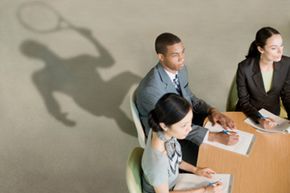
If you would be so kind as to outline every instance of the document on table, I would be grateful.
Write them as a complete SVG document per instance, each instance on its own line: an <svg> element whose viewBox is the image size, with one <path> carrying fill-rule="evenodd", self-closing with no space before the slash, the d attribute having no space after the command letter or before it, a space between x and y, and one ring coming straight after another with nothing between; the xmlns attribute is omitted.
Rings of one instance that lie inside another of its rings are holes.
<svg viewBox="0 0 290 193"><path fill-rule="evenodd" d="M220 148L226 150L237 153L243 155L247 155L249 154L251 150L255 140L255 136L251 133L239 130L234 130L239 136L239 140L236 144L232 145L226 145L216 142L208 141L207 137L204 141L204 143ZM205 128L209 129L209 131L214 132L220 132L224 130L221 125L217 124L216 124L213 126L211 122L208 121L205 126Z"/></svg>
<svg viewBox="0 0 290 193"><path fill-rule="evenodd" d="M271 129L266 129L262 128L260 124L255 123L254 121L249 118L245 119L245 123L246 123L252 126L258 130L271 133L290 133L290 124L289 120L284 119L262 108L258 111L264 116L262 117L268 117L273 119L277 124L278 125Z"/></svg>
<svg viewBox="0 0 290 193"><path fill-rule="evenodd" d="M177 177L176 185L174 188L174 190L184 190L192 188L200 188L206 186L207 186L211 183L213 183L217 181L223 182L222 193L231 193L232 191L232 184L233 178L231 174L214 174L212 178L207 178L202 176L198 176L194 174L182 173L183 174L179 174L178 179Z"/></svg>

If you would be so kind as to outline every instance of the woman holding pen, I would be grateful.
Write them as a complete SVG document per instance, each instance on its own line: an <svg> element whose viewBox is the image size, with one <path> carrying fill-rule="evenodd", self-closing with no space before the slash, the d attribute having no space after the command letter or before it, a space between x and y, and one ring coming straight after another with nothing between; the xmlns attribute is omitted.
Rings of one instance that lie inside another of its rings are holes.
<svg viewBox="0 0 290 193"><path fill-rule="evenodd" d="M177 192L173 190L180 169L203 176L211 178L209 177L216 172L208 168L202 168L196 167L182 160L181 147L177 140L178 139L184 139L192 128L191 125L193 116L192 107L188 101L176 94L172 93L168 93L161 97L149 115L149 124L152 129L150 130L142 159L142 168L143 172L142 177L142 181L143 193L172 193ZM182 191L179 190L178 193L220 193L222 185L221 181L216 183L194 189L190 189Z"/></svg>
<svg viewBox="0 0 290 193"><path fill-rule="evenodd" d="M236 108L238 111L242 111L255 122L260 124L264 129L270 129L276 126L276 124L271 118L263 117L258 111L263 108L277 115L280 115L280 98L281 98L288 115L288 120L290 113L290 76L289 72L290 66L290 58L286 56L283 56L283 42L282 37L278 31L271 27L263 27L256 33L256 37L250 46L246 59L239 63L236 76L238 95L239 100Z"/></svg>

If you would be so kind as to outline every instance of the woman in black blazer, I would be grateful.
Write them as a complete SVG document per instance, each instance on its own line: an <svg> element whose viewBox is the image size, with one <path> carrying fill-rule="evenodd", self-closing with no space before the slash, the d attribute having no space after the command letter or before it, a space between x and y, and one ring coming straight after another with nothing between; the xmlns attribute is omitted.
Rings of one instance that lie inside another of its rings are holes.
<svg viewBox="0 0 290 193"><path fill-rule="evenodd" d="M272 119L264 117L257 111L263 108L277 115L280 113L280 96L289 118L290 112L290 58L283 55L283 51L282 38L280 34L277 30L270 27L262 27L256 34L256 39L252 42L245 60L244 60L238 64L237 76L238 102L236 109L243 112L254 121L261 124L262 128L269 129L273 128L276 124Z"/></svg>

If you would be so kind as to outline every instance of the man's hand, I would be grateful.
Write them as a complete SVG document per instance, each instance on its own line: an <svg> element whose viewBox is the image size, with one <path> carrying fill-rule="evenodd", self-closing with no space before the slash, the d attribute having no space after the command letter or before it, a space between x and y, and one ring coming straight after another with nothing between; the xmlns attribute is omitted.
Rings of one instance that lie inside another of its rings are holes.
<svg viewBox="0 0 290 193"><path fill-rule="evenodd" d="M209 113L208 118L210 122L214 125L217 123L218 123L225 129L236 129L236 127L234 121L225 115L221 113L216 109L215 108L211 108L209 111Z"/></svg>
<svg viewBox="0 0 290 193"><path fill-rule="evenodd" d="M226 133L222 131L223 132L209 132L208 139L209 141L213 141L218 142L225 145L232 145L236 144L239 140L239 135L235 132L231 131L227 131Z"/></svg>

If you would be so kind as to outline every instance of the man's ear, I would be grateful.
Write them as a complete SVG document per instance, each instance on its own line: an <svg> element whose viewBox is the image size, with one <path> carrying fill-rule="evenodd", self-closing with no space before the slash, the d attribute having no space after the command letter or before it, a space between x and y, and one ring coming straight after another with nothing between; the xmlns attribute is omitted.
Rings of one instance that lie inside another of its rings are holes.
<svg viewBox="0 0 290 193"><path fill-rule="evenodd" d="M262 54L264 53L264 49L259 46L257 46L258 51Z"/></svg>
<svg viewBox="0 0 290 193"><path fill-rule="evenodd" d="M159 61L163 62L164 60L164 55L160 53L157 54Z"/></svg>
<svg viewBox="0 0 290 193"><path fill-rule="evenodd" d="M161 128L165 131L169 130L168 129L166 125L162 122L159 123L159 124Z"/></svg>

